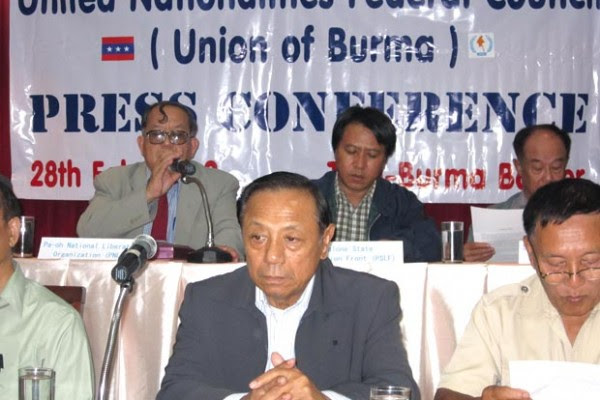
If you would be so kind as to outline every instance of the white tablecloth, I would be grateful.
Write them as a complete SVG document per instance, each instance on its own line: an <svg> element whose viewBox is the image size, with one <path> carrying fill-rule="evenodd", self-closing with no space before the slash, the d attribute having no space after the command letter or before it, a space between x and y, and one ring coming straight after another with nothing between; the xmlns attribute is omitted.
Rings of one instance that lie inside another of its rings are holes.
<svg viewBox="0 0 600 400"><path fill-rule="evenodd" d="M468 320L473 307L482 294L500 285L520 281L534 272L530 266L516 265L454 264L432 264L417 263L388 267L374 267L367 272L395 281L399 285L404 316L402 324L409 359L414 375L421 389L423 400L431 400L443 366L447 363ZM170 353L178 324L177 314L186 284L231 271L242 264L202 265L163 261L155 261L150 263L137 280L134 290L125 303L109 399L133 400L155 399ZM98 383L112 313L119 289L109 274L115 262L90 261L18 259L25 275L43 284L85 286L87 293L82 315L90 341Z"/></svg>

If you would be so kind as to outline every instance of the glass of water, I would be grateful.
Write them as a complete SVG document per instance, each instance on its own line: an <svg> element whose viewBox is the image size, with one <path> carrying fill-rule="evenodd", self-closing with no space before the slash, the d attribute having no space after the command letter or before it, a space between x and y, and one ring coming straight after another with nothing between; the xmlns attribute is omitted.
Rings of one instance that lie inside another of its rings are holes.
<svg viewBox="0 0 600 400"><path fill-rule="evenodd" d="M19 369L19 400L54 400L55 373L53 369L47 368L26 367Z"/></svg>
<svg viewBox="0 0 600 400"><path fill-rule="evenodd" d="M409 388L398 386L378 385L376 386L372 386L370 390L370 400L410 400L411 393L411 389Z"/></svg>

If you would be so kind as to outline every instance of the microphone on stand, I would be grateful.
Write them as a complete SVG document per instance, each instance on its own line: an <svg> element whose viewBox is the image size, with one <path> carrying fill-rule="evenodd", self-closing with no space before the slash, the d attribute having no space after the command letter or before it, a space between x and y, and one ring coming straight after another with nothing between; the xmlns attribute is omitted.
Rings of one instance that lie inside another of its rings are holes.
<svg viewBox="0 0 600 400"><path fill-rule="evenodd" d="M149 235L143 234L137 236L129 248L123 251L119 257L115 266L111 272L111 276L120 286L120 292L114 307L102 364L99 384L95 399L98 400L107 400L110 386L110 377L114 360L115 344L117 340L124 302L127 294L131 292L135 283L133 275L144 266L148 259L153 257L157 250L157 242Z"/></svg>
<svg viewBox="0 0 600 400"><path fill-rule="evenodd" d="M122 252L117 261L117 263L112 270L111 275L116 282L120 284L128 281L132 278L133 274L145 264L147 260L151 258L156 254L157 248L157 243L150 235L142 234L136 237L130 247Z"/></svg>
<svg viewBox="0 0 600 400"><path fill-rule="evenodd" d="M186 184L193 182L198 188L200 192L202 200L205 217L208 229L207 241L205 246L187 255L187 261L194 263L224 263L233 261L231 254L219 248L214 245L214 235L212 218L205 188L198 178L187 175L191 175L195 172L195 166L190 161L179 161L178 164L186 163L193 167L194 167L194 172L190 174L185 174L179 169L176 171L182 173L181 181Z"/></svg>
<svg viewBox="0 0 600 400"><path fill-rule="evenodd" d="M196 171L196 168L193 163L187 160L185 160L175 159L171 165L170 168L172 171L180 173L183 176L193 175Z"/></svg>

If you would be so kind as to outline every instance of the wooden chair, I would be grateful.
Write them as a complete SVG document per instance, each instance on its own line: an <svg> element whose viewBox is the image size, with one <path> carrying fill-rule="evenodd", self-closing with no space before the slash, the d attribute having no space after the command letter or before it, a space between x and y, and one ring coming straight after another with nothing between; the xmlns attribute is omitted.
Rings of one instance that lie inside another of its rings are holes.
<svg viewBox="0 0 600 400"><path fill-rule="evenodd" d="M85 288L80 286L68 286L46 285L45 287L61 298L65 301L70 304L81 314L83 310L83 305L85 302Z"/></svg>

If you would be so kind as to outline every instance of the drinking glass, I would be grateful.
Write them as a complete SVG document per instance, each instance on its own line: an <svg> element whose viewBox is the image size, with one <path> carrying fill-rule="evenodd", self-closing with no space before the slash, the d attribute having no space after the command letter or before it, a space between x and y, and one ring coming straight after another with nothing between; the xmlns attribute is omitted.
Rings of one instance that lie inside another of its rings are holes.
<svg viewBox="0 0 600 400"><path fill-rule="evenodd" d="M376 386L372 386L370 390L370 400L410 400L411 393L411 389L409 388L398 386L378 385Z"/></svg>
<svg viewBox="0 0 600 400"><path fill-rule="evenodd" d="M49 368L27 367L19 369L19 400L54 400L55 373L53 369Z"/></svg>
<svg viewBox="0 0 600 400"><path fill-rule="evenodd" d="M442 262L449 263L459 263L463 261L463 248L464 226L463 222L459 221L445 221L441 223L442 249Z"/></svg>
<svg viewBox="0 0 600 400"><path fill-rule="evenodd" d="M21 226L18 239L16 244L13 248L13 252L14 256L23 258L24 257L32 257L33 255L34 240L35 218L32 216L20 216Z"/></svg>

